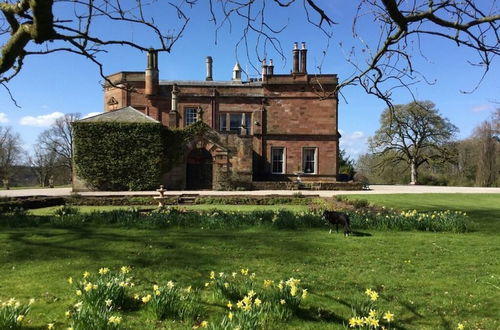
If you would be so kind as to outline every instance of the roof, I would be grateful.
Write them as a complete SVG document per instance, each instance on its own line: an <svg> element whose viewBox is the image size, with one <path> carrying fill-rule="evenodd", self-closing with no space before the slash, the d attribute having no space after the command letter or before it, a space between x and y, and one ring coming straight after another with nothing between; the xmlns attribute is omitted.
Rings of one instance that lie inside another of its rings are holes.
<svg viewBox="0 0 500 330"><path fill-rule="evenodd" d="M244 87L262 87L262 81L243 82L239 80L237 81L233 80L229 81L197 81L191 80L193 81L183 80L160 80L159 83L161 85L171 85L176 84L180 86L221 86Z"/></svg>
<svg viewBox="0 0 500 330"><path fill-rule="evenodd" d="M144 114L138 110L128 105L127 107L93 116L79 120L78 122L112 122L135 123L158 123L160 122Z"/></svg>

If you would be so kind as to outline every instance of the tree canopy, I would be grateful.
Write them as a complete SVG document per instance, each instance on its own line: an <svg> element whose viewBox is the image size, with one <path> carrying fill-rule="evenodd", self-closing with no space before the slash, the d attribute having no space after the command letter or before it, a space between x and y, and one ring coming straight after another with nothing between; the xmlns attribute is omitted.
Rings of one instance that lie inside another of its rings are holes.
<svg viewBox="0 0 500 330"><path fill-rule="evenodd" d="M345 50L345 59L353 68L352 75L341 81L334 91L322 91L328 95L339 92L344 87L352 85L362 86L366 92L383 99L391 106L393 88L408 87L422 79L413 57L419 54L426 58L420 43L427 37L433 37L443 42L447 41L474 51L477 56L469 61L479 66L487 73L494 57L500 53L499 23L500 11L496 1L402 0L359 0L357 10L352 19L352 35L344 39L337 39L336 27L342 17L342 12L336 12L336 3L313 0L244 0L240 1L186 0L174 4L166 1L82 0L11 0L0 2L0 82L8 91L8 82L23 69L25 58L34 55L45 55L58 52L68 52L82 56L96 64L101 74L105 78L102 61L98 55L117 45L129 47L142 51L152 48L159 52L172 52L178 38L184 37L185 28L190 24L190 7L206 6L207 19L213 22L215 33L237 21L244 25L238 45L250 49L255 49L259 59L266 56L268 47L283 55L279 35L288 26L274 23L277 9L285 17L291 13L286 10L302 5L303 10L302 19L318 28L327 38L335 40L341 47L347 39L358 41L358 46ZM151 38L135 40L131 36L109 33L109 31L124 31L124 25L150 33ZM359 28L361 20L368 20L373 27L369 33L375 42L368 42L367 36L361 33ZM373 38L373 32L377 33L378 37Z"/></svg>
<svg viewBox="0 0 500 330"><path fill-rule="evenodd" d="M369 141L371 150L378 155L383 155L379 164L382 168L403 162L407 164L410 170L412 184L418 183L418 168L424 164L445 160L449 154L447 149L450 141L458 129L447 119L441 116L433 103L429 101L418 101L403 105L395 105L393 109L388 108L381 114L380 127Z"/></svg>

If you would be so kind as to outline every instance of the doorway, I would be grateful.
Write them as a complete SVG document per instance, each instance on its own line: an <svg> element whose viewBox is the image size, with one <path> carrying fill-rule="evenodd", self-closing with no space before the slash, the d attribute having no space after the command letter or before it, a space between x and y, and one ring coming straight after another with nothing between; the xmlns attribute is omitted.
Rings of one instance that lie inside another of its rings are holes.
<svg viewBox="0 0 500 330"><path fill-rule="evenodd" d="M212 156L209 151L203 148L192 149L187 158L186 177L186 188L190 190L212 189L213 169L213 161Z"/></svg>

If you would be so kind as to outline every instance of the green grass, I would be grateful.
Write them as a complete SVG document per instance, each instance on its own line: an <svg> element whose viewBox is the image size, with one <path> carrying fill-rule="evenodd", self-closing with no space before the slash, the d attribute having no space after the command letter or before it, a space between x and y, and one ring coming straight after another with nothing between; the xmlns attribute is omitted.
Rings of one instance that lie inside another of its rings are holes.
<svg viewBox="0 0 500 330"><path fill-rule="evenodd" d="M477 232L462 234L440 233L366 231L367 236L345 238L340 234L329 235L327 230L270 230L254 228L243 230L161 229L148 230L105 227L52 228L47 226L33 228L2 228L0 235L0 300L11 297L26 298L35 297L37 301L30 315L32 327L44 327L48 322L57 321L59 327L63 328L65 309L75 301L75 295L65 280L69 275L79 279L84 270L94 271L103 266L115 268L131 264L138 290L149 289L155 281L164 284L169 280L203 288L211 270L229 272L244 267L256 272L258 277L276 279L293 277L302 279L302 286L309 288L311 294L302 307L300 315L285 325L275 328L296 329L341 329L351 315L350 305L363 296L365 288L373 288L381 294L381 305L395 314L400 326L409 329L455 329L458 322L466 322L467 328L499 329L500 271L498 257L500 253L500 207L495 195L428 195L379 196L359 196L390 207L433 209L458 209L468 212L478 224ZM153 329L158 328L189 329L193 324L157 323L148 312L142 309L125 314L124 321L127 328ZM205 307L209 312L209 322L218 313L223 313L223 302L213 300L209 294L205 294Z"/></svg>
<svg viewBox="0 0 500 330"><path fill-rule="evenodd" d="M264 211L281 209L295 212L306 211L309 207L306 205L222 205L204 204L202 205L181 205L182 208L197 210L207 210L218 209L224 211L231 211L248 212L257 210ZM156 206L147 206L75 206L82 213L89 213L97 211L128 210L132 208L147 209L154 209ZM60 208L62 206L55 206L30 210L30 214L35 215L53 215L56 209Z"/></svg>

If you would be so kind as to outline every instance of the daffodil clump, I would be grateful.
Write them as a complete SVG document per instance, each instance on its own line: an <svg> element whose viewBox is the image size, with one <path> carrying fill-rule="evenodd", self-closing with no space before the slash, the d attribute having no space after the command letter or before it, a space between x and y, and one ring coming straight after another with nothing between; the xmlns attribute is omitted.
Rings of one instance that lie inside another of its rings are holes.
<svg viewBox="0 0 500 330"><path fill-rule="evenodd" d="M30 306L34 303L35 299L30 299L28 303L22 303L18 300L14 298L11 298L5 301L0 300L0 329L15 329L20 328L22 324L30 310Z"/></svg>
<svg viewBox="0 0 500 330"><path fill-rule="evenodd" d="M122 321L122 317L116 313L122 309L126 299L126 289L134 286L131 276L129 278L130 267L124 266L117 272L113 272L108 268L104 267L99 269L96 273L91 273L87 271L83 272L82 277L78 282L71 277L67 279L68 283L74 286L74 290L77 302L64 314L70 320L71 326L74 330L85 329L114 329L118 328Z"/></svg>
<svg viewBox="0 0 500 330"><path fill-rule="evenodd" d="M376 306L376 302L378 301L379 295L377 291L367 288L364 294L368 297L368 301L360 304L353 309L355 315L350 318L348 322L348 328L373 329L390 329L393 324L394 318L395 320L395 315L389 311L379 311Z"/></svg>
<svg viewBox="0 0 500 330"><path fill-rule="evenodd" d="M227 314L220 323L223 329L256 329L262 327L266 322L279 321L285 321L295 315L302 300L306 298L308 294L307 289L300 288L300 280L292 278L285 280L276 281L268 279L259 280L254 272L250 272L248 268L243 268L238 271L228 273L211 271L209 274L209 281L204 285L208 288L213 287L215 296L220 299L226 299L226 305L228 309Z"/></svg>
<svg viewBox="0 0 500 330"><path fill-rule="evenodd" d="M389 209L378 212L359 210L350 213L351 224L352 228L367 229L392 230L416 230L438 232L452 232L461 233L470 230L471 224L465 212L448 210L444 211L436 211L423 213L415 210L407 211L398 211Z"/></svg>
<svg viewBox="0 0 500 330"><path fill-rule="evenodd" d="M151 292L141 297L137 295L135 298L148 305L157 320L171 319L178 320L184 320L193 319L200 316L201 310L199 302L200 300L198 292L191 287L193 286L181 287L172 281L168 281L165 285L153 285Z"/></svg>

